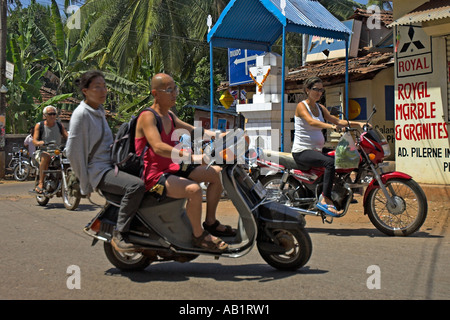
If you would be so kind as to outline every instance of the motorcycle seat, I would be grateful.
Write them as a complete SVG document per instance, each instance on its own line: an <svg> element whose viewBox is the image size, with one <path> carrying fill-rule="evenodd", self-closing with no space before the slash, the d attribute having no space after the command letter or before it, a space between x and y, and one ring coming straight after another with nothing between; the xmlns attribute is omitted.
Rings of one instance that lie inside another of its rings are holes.
<svg viewBox="0 0 450 320"><path fill-rule="evenodd" d="M293 157L291 153L274 151L272 150L263 150L263 154L259 156L262 158L262 159L276 163L278 163L288 169L292 169L306 171L311 169L311 167L306 165L301 165L297 164Z"/></svg>
<svg viewBox="0 0 450 320"><path fill-rule="evenodd" d="M169 202L179 200L174 198L167 197L163 200L159 200L151 194L147 192L144 196L144 199L141 201L144 202L146 207L150 207ZM114 203L119 206L121 202L123 196L121 195L113 194L103 190L98 190L105 199L109 201Z"/></svg>

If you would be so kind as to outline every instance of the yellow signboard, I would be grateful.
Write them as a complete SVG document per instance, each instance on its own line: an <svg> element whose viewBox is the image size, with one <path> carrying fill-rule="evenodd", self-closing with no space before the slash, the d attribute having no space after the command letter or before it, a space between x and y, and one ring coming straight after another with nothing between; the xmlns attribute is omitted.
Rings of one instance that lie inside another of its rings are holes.
<svg viewBox="0 0 450 320"><path fill-rule="evenodd" d="M229 108L234 101L234 97L232 96L228 90L225 90L219 100L223 106L227 109Z"/></svg>

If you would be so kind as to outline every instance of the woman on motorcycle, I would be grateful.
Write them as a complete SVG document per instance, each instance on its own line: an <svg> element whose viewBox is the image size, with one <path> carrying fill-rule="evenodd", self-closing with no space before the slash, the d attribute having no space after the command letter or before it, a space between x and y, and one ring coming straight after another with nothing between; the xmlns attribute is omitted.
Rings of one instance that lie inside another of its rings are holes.
<svg viewBox="0 0 450 320"><path fill-rule="evenodd" d="M303 87L306 94L307 98L298 104L295 111L294 124L295 131L292 152L293 157L298 164L308 165L312 167L323 167L325 168L322 194L317 205L319 209L332 216L337 216L339 213L333 204L331 196L335 172L334 158L323 153L322 151L325 141L322 131L324 129L340 130L347 125L347 121L339 119L331 115L325 107L317 102L321 99L324 89L322 80L316 76L305 80ZM356 122L350 122L351 127L363 127L364 123Z"/></svg>

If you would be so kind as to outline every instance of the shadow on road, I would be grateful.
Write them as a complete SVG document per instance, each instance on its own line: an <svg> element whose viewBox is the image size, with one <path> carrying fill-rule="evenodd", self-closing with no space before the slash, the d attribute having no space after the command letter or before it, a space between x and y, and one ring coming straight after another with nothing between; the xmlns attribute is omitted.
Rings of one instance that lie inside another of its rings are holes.
<svg viewBox="0 0 450 320"><path fill-rule="evenodd" d="M237 282L244 281L268 282L286 278L300 274L310 275L327 273L329 271L317 269L311 269L307 266L295 271L290 272L277 270L266 264L226 265L211 263L193 263L183 264L176 262L168 262L164 263L159 263L151 265L142 271L134 272L123 272L116 268L112 268L106 271L104 275L126 277L135 282L143 283L157 281L180 282L187 281L191 278L210 278L219 281L233 281Z"/></svg>
<svg viewBox="0 0 450 320"><path fill-rule="evenodd" d="M316 228L307 228L308 233L318 233L327 234L331 236L340 236L344 237L351 236L365 236L374 238L379 237L390 237L381 232L376 229L362 228L356 229L351 229L345 228L341 229L331 228ZM433 235L427 232L423 231L418 231L406 237L409 238L442 238L442 235Z"/></svg>

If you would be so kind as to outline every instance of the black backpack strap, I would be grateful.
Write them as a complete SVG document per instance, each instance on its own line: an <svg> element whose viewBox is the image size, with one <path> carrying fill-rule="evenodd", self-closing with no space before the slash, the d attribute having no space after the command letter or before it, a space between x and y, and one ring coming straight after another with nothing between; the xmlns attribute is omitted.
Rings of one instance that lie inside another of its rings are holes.
<svg viewBox="0 0 450 320"><path fill-rule="evenodd" d="M39 122L39 132L38 141L42 140L42 137L43 135L45 122L44 121L40 121L42 122Z"/></svg>
<svg viewBox="0 0 450 320"><path fill-rule="evenodd" d="M157 127L159 132L161 133L162 131L162 121L160 116L154 109L150 108L147 108L143 110L142 109L141 113L145 111L151 111L154 115L157 122ZM174 127L176 127L175 122L174 116L173 112L169 110L169 114L172 121Z"/></svg>
<svg viewBox="0 0 450 320"><path fill-rule="evenodd" d="M157 128L160 134L162 130L162 124L161 117L159 115L154 109L150 108L147 108L142 111L151 111L154 115L157 122Z"/></svg>

